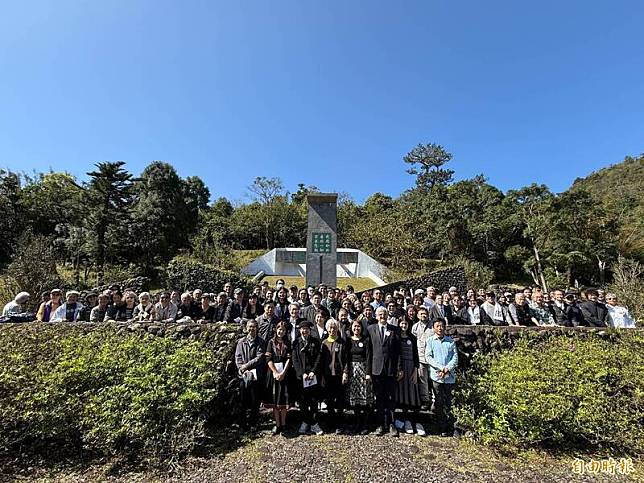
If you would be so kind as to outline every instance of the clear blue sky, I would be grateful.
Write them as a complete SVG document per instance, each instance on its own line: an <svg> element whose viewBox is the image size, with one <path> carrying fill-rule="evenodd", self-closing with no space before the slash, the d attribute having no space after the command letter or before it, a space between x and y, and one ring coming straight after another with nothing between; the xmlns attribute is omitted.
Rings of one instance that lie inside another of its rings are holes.
<svg viewBox="0 0 644 483"><path fill-rule="evenodd" d="M291 191L300 181L323 189L347 192L359 201L375 191L396 195L413 184L401 157L418 143L437 142L453 153L457 180L485 172L491 183L505 190L539 181L561 192L577 177L644 151L644 45L641 32L644 1L496 1L466 0L383 1L279 0L264 1L164 0L4 0L0 12L0 166L16 170L67 170L82 177L96 161L123 160L136 175L153 159L171 162L182 176L199 175L214 195L241 201L255 176L279 176Z"/></svg>

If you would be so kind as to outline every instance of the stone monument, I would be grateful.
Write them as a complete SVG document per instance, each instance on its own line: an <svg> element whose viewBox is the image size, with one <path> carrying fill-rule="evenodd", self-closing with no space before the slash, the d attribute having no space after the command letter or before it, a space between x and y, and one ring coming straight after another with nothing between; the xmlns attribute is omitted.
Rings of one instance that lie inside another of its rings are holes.
<svg viewBox="0 0 644 483"><path fill-rule="evenodd" d="M337 255L337 193L315 193L307 195L308 209L308 222L306 252L306 284L317 287L321 283L334 287L337 283L336 273Z"/></svg>

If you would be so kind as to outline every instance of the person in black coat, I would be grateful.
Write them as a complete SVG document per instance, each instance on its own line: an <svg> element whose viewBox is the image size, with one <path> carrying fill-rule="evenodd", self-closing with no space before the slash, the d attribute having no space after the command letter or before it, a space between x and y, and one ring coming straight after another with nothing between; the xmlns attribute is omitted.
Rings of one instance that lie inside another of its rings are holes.
<svg viewBox="0 0 644 483"><path fill-rule="evenodd" d="M549 309L554 321L556 325L568 327L572 326L572 323L570 319L570 306L565 301L563 292L560 290L554 290L554 299L549 305Z"/></svg>
<svg viewBox="0 0 644 483"><path fill-rule="evenodd" d="M240 322L244 317L244 313L246 306L243 289L237 287L234 291L234 300L230 304L230 312L229 317L231 321Z"/></svg>
<svg viewBox="0 0 644 483"><path fill-rule="evenodd" d="M231 322L230 313L230 304L228 300L227 296L225 292L219 292L217 299L217 304L214 306L215 310L213 316L213 322Z"/></svg>
<svg viewBox="0 0 644 483"><path fill-rule="evenodd" d="M302 414L303 421L299 430L299 434L306 434L310 431L319 435L323 433L317 420L319 389L321 381L321 343L319 339L311 336L311 323L307 320L301 320L300 325L300 336L293 343L292 355L293 365L296 375L302 386L300 409Z"/></svg>
<svg viewBox="0 0 644 483"><path fill-rule="evenodd" d="M485 312L479 306L476 298L472 295L468 300L466 305L458 311L454 319L454 323L458 325L479 325L483 324L483 317L482 312Z"/></svg>
<svg viewBox="0 0 644 483"><path fill-rule="evenodd" d="M344 430L343 417L344 408L345 386L348 382L349 373L348 358L348 350L345 341L341 338L338 321L332 320L327 320L326 325L328 335L322 342L322 369L324 380L324 388L328 412L328 423L335 428L336 434L342 434Z"/></svg>
<svg viewBox="0 0 644 483"><path fill-rule="evenodd" d="M178 307L177 312L177 319L188 317L194 319L198 319L201 311L199 307L194 304L192 298L191 294L188 292L184 292L181 297L181 303Z"/></svg>
<svg viewBox="0 0 644 483"><path fill-rule="evenodd" d="M580 308L587 326L595 327L607 327L608 315L608 311L605 305L597 301L598 295L598 291L595 289L588 289L586 292L586 301L580 304Z"/></svg>
<svg viewBox="0 0 644 483"><path fill-rule="evenodd" d="M452 310L449 305L443 305L443 300L442 295L436 295L435 303L430 310L430 323L439 318L445 319L449 325L454 324L454 318Z"/></svg>
<svg viewBox="0 0 644 483"><path fill-rule="evenodd" d="M583 314L579 306L575 293L570 292L565 294L565 300L568 307L568 313L570 322L573 327L581 326L585 326L586 324Z"/></svg>
<svg viewBox="0 0 644 483"><path fill-rule="evenodd" d="M326 323L329 319L329 313L326 308L321 306L320 308L316 310L314 321L314 324L311 330L311 336L317 338L321 341L325 340L329 334L326 328Z"/></svg>
<svg viewBox="0 0 644 483"><path fill-rule="evenodd" d="M396 379L402 376L402 371L399 363L400 345L400 339L396 327L387 323L387 311L385 307L379 307L376 311L376 318L379 323L368 326L368 334L370 338L371 354L368 364L367 370L372 379L376 402L376 411L380 426L377 431L376 435L383 435L391 429L393 436L398 436L398 431L393 424L393 413L395 409L396 386Z"/></svg>
<svg viewBox="0 0 644 483"><path fill-rule="evenodd" d="M215 309L214 307L210 305L210 298L209 294L202 294L200 301L200 305L198 315L197 313L196 319L205 321L206 322L212 322L213 320Z"/></svg>

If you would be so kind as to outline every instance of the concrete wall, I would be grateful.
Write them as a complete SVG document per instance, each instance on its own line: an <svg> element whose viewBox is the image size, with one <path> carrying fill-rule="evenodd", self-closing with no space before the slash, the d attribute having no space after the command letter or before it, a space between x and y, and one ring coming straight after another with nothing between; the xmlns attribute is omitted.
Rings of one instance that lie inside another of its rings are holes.
<svg viewBox="0 0 644 483"><path fill-rule="evenodd" d="M242 273L253 276L263 270L266 275L297 276L305 276L306 270L306 264L302 263L282 262L276 261L278 251L299 252L305 254L307 249L301 248L278 248L270 251L254 260L248 265L242 269ZM379 285L383 285L385 267L374 259L358 249L338 248L337 253L357 253L357 263L336 264L336 274L338 278L353 277L366 277L370 278Z"/></svg>

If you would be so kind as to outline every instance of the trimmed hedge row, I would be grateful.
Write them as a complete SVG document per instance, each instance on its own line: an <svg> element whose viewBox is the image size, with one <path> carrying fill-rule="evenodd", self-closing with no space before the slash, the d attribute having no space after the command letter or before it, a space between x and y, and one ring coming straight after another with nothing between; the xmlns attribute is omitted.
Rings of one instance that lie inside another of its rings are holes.
<svg viewBox="0 0 644 483"><path fill-rule="evenodd" d="M505 446L534 446L607 451L640 455L644 450L644 336L641 332L615 331L613 340L596 337L559 336L537 341L527 334L509 351L475 355L471 368L460 385L456 395L456 414L460 424L472 430L475 438L484 443Z"/></svg>
<svg viewBox="0 0 644 483"><path fill-rule="evenodd" d="M157 337L143 338L135 334L118 334L114 326L104 326L87 332L82 326L58 325L46 326L27 325L0 330L0 452L51 447L59 449L78 448L101 454L129 454L145 459L174 460L190 452L203 434L218 378L214 353L200 341Z"/></svg>

